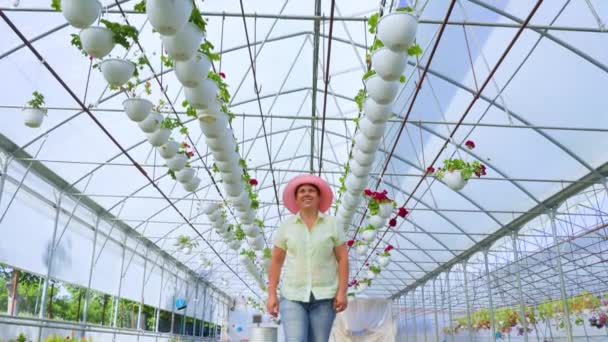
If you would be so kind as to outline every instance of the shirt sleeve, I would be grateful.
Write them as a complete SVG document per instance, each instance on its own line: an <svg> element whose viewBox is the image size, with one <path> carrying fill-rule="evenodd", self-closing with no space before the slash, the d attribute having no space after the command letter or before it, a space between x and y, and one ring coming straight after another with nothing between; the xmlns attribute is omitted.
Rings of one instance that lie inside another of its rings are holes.
<svg viewBox="0 0 608 342"><path fill-rule="evenodd" d="M345 232L336 225L335 219L332 218L332 223L334 227L335 234L334 241L334 246L336 247L343 244L347 241L347 238Z"/></svg>
<svg viewBox="0 0 608 342"><path fill-rule="evenodd" d="M284 250L288 249L287 248L287 241L285 233L284 225L282 223L277 230L274 239L274 246L275 246Z"/></svg>

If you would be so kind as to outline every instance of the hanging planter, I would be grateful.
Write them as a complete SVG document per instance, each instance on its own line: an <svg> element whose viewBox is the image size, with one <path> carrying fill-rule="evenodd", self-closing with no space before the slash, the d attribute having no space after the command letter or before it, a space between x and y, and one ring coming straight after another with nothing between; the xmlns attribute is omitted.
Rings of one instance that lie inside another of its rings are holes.
<svg viewBox="0 0 608 342"><path fill-rule="evenodd" d="M130 78L132 77L135 70L135 65L131 62L127 60L115 59L107 59L101 62L100 67L103 74L104 78L109 85L116 87L120 87L127 83Z"/></svg>
<svg viewBox="0 0 608 342"><path fill-rule="evenodd" d="M367 185L368 181L369 180L365 177L358 177L353 174L349 174L346 179L345 184L348 191L353 193L359 195L363 189Z"/></svg>
<svg viewBox="0 0 608 342"><path fill-rule="evenodd" d="M234 240L229 243L229 248L233 250L238 250L241 246L242 242L238 240Z"/></svg>
<svg viewBox="0 0 608 342"><path fill-rule="evenodd" d="M216 213L219 214L220 204L216 202L209 202L205 204L201 209L202 212L207 215L216 214Z"/></svg>
<svg viewBox="0 0 608 342"><path fill-rule="evenodd" d="M148 141L152 146L159 147L165 144L168 140L171 134L171 130L170 130L166 128L160 128L160 129L152 133L147 134L147 139Z"/></svg>
<svg viewBox="0 0 608 342"><path fill-rule="evenodd" d="M184 183L188 183L192 180L195 175L195 170L190 167L186 167L181 170L175 173L176 179L179 182L183 184Z"/></svg>
<svg viewBox="0 0 608 342"><path fill-rule="evenodd" d="M143 132L148 133L152 133L156 131L160 128L160 125L164 118L160 113L155 112L151 112L146 118L146 119L138 123L138 125Z"/></svg>
<svg viewBox="0 0 608 342"><path fill-rule="evenodd" d="M398 11L382 16L378 22L377 31L377 38L381 40L386 47L396 52L406 52L413 43L416 36L418 21L413 14L403 11Z"/></svg>
<svg viewBox="0 0 608 342"><path fill-rule="evenodd" d="M240 167L236 165L232 165L232 168L231 172L228 172L222 173L222 181L225 183L234 183L241 182L243 173L241 168Z"/></svg>
<svg viewBox="0 0 608 342"><path fill-rule="evenodd" d="M165 35L161 36L164 47L168 55L173 59L177 61L188 61L193 57L204 38L204 34L199 27L189 21L180 31L173 35Z"/></svg>
<svg viewBox="0 0 608 342"><path fill-rule="evenodd" d="M385 202L380 204L379 203L378 211L378 215L386 219L388 219L391 215L394 208L393 202Z"/></svg>
<svg viewBox="0 0 608 342"><path fill-rule="evenodd" d="M46 115L46 110L42 109L30 108L25 108L22 112L24 123L27 127L36 128L40 127Z"/></svg>
<svg viewBox="0 0 608 342"><path fill-rule="evenodd" d="M218 211L214 211L212 212L207 214L210 221L215 223L216 222L222 217L221 213Z"/></svg>
<svg viewBox="0 0 608 342"><path fill-rule="evenodd" d="M154 29L163 35L168 36L177 34L187 23L193 9L193 4L191 0L147 0L146 5L146 12L149 20Z"/></svg>
<svg viewBox="0 0 608 342"><path fill-rule="evenodd" d="M228 133L228 129L224 129L224 132L219 132L216 136L212 137L206 137L206 143L210 150L215 151L236 151L236 142L232 135Z"/></svg>
<svg viewBox="0 0 608 342"><path fill-rule="evenodd" d="M367 273L368 277L368 279L372 280L376 278L379 273L380 275L381 270L380 267L373 265L371 266L370 266Z"/></svg>
<svg viewBox="0 0 608 342"><path fill-rule="evenodd" d="M229 228L228 225L224 224L214 227L215 228L217 233L220 234L221 234L225 233L228 229Z"/></svg>
<svg viewBox="0 0 608 342"><path fill-rule="evenodd" d="M389 264L390 260L390 252L393 248L393 246L389 244L389 245L386 246L383 252L379 254L378 261L378 262L381 267L385 267Z"/></svg>
<svg viewBox="0 0 608 342"><path fill-rule="evenodd" d="M61 12L70 25L77 28L83 29L93 24L98 19L101 14L102 6L100 2L96 0L61 0Z"/></svg>
<svg viewBox="0 0 608 342"><path fill-rule="evenodd" d="M200 85L195 88L184 88L184 95L190 105L197 109L203 109L207 108L212 101L215 101L219 90L218 84L214 81L207 78L201 81Z"/></svg>
<svg viewBox="0 0 608 342"><path fill-rule="evenodd" d="M343 198L343 202L346 209L355 208L358 206L361 201L361 196L357 195L353 195L348 192L344 194Z"/></svg>
<svg viewBox="0 0 608 342"><path fill-rule="evenodd" d="M258 235L258 236L254 238L248 237L247 240L253 249L258 251L263 249L264 247L264 241L262 235Z"/></svg>
<svg viewBox="0 0 608 342"><path fill-rule="evenodd" d="M362 239L368 243L369 243L373 242L377 234L376 228L375 230L374 227L367 226L361 233Z"/></svg>
<svg viewBox="0 0 608 342"><path fill-rule="evenodd" d="M236 197L240 195L244 190L243 184L242 183L238 183L232 184L225 183L224 185L224 189L229 196Z"/></svg>
<svg viewBox="0 0 608 342"><path fill-rule="evenodd" d="M381 122L375 123L371 121L365 115L360 121L359 126L362 132L368 139L373 140L379 140L384 134L386 126L386 122Z"/></svg>
<svg viewBox="0 0 608 342"><path fill-rule="evenodd" d="M358 177L368 177L370 171L371 165L363 166L356 160L352 158L349 164L350 166L350 170L352 174Z"/></svg>
<svg viewBox="0 0 608 342"><path fill-rule="evenodd" d="M387 104L379 104L371 98L367 97L363 105L364 111L367 118L371 121L375 123L380 123L385 122L391 117L392 113L393 103Z"/></svg>
<svg viewBox="0 0 608 342"><path fill-rule="evenodd" d="M368 249L368 245L360 241L356 242L358 243L356 247L357 254L361 256L365 256L367 253Z"/></svg>
<svg viewBox="0 0 608 342"><path fill-rule="evenodd" d="M396 81L400 80L407 63L408 54L404 52L395 52L387 48L381 48L374 51L371 56L372 63L372 67L380 77L386 81Z"/></svg>
<svg viewBox="0 0 608 342"><path fill-rule="evenodd" d="M194 177L190 182L183 184L185 190L189 192L195 192L197 189L201 181L202 180L198 177Z"/></svg>
<svg viewBox="0 0 608 342"><path fill-rule="evenodd" d="M233 162L231 161L221 161L215 160L215 166L216 164L218 170L223 174L230 173L235 166ZM241 182L225 182L223 183L232 184L239 183Z"/></svg>
<svg viewBox="0 0 608 342"><path fill-rule="evenodd" d="M244 233L249 237L255 237L259 235L260 231L259 227L255 225L253 225L249 224L251 225L245 225L243 229Z"/></svg>
<svg viewBox="0 0 608 342"><path fill-rule="evenodd" d="M113 33L110 29L103 27L99 27L88 27L83 29L79 34L80 40L82 45L82 49L89 55L100 59L105 57L111 52L115 45L113 38Z"/></svg>
<svg viewBox="0 0 608 342"><path fill-rule="evenodd" d="M182 154L177 154L172 158L167 161L167 163L168 167L173 171L178 171L182 170L185 166L188 160L187 156Z"/></svg>
<svg viewBox="0 0 608 342"><path fill-rule="evenodd" d="M463 189L466 184L466 182L460 171L454 170L456 171L451 171L445 172L442 179L445 184L451 189L457 191Z"/></svg>
<svg viewBox="0 0 608 342"><path fill-rule="evenodd" d="M167 160L173 158L177 153L179 151L180 145L179 143L173 140L171 140L166 143L158 148L158 151L162 158L167 159Z"/></svg>
<svg viewBox="0 0 608 342"><path fill-rule="evenodd" d="M238 259L240 263L244 265L248 265L251 264L251 260L249 256L246 254L244 254L242 253L246 251L242 251Z"/></svg>
<svg viewBox="0 0 608 342"><path fill-rule="evenodd" d="M395 99L399 89L399 82L395 81L386 81L376 74L370 77L366 81L366 85L367 91L369 95L373 100L379 104L391 104Z"/></svg>
<svg viewBox="0 0 608 342"><path fill-rule="evenodd" d="M359 132L354 136L355 145L357 148L366 153L374 153L378 148L381 139L371 139L361 132Z"/></svg>
<svg viewBox="0 0 608 342"><path fill-rule="evenodd" d="M372 215L371 217L370 215L369 221L368 221L370 225L377 229L380 229L386 225L387 221L388 220L384 218L379 215Z"/></svg>
<svg viewBox="0 0 608 342"><path fill-rule="evenodd" d="M355 146L355 148L353 152L353 159L357 161L361 166L366 167L370 166L373 164L375 157L375 153L366 153L362 151Z"/></svg>
<svg viewBox="0 0 608 342"><path fill-rule="evenodd" d="M251 198L250 200L249 195L247 192L243 192L238 196L229 197L234 205L239 208L249 208L251 205Z"/></svg>
<svg viewBox="0 0 608 342"><path fill-rule="evenodd" d="M221 116L203 116L199 117L200 126L205 136L212 137L218 137L226 128L228 124L228 119L226 115Z"/></svg>
<svg viewBox="0 0 608 342"><path fill-rule="evenodd" d="M211 68L211 61L208 56L198 51L193 57L186 61L175 60L175 73L179 81L184 87L191 88L195 88L199 86L204 78L205 80Z"/></svg>
<svg viewBox="0 0 608 342"><path fill-rule="evenodd" d="M198 115L199 117L204 116L210 116L215 117L220 116L224 116L227 114L222 111L222 106L219 100L215 99L208 104L207 108L198 110Z"/></svg>
<svg viewBox="0 0 608 342"><path fill-rule="evenodd" d="M146 99L136 97L127 99L123 103L123 107L127 115L132 121L137 122L142 122L147 118L151 111L153 107L153 103Z"/></svg>
<svg viewBox="0 0 608 342"><path fill-rule="evenodd" d="M219 150L221 151L212 151L212 153L216 162L225 162L229 164L230 165L238 165L239 157L238 153L233 150L231 151L223 151ZM220 169L221 171L226 172L231 172L231 169L226 169L224 170Z"/></svg>

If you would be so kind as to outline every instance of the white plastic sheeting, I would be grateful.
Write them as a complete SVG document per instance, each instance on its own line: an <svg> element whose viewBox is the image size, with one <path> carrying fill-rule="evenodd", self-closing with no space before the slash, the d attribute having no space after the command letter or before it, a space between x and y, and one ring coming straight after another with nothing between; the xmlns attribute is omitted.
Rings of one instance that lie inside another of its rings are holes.
<svg viewBox="0 0 608 342"><path fill-rule="evenodd" d="M356 299L350 299L347 310L337 315L332 331L330 342L392 342L396 341L397 333L397 322L393 320L392 306L392 301L388 300L365 298L358 298Z"/></svg>

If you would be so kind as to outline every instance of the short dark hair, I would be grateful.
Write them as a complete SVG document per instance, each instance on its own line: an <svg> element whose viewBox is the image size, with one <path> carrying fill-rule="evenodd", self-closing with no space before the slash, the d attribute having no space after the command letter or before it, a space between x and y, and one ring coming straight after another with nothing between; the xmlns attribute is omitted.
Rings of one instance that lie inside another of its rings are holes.
<svg viewBox="0 0 608 342"><path fill-rule="evenodd" d="M297 195L299 188L305 185L308 185L314 187L319 195L320 197L321 193L319 187L317 185L309 183L305 183L297 186L295 190L294 194L297 198Z"/></svg>

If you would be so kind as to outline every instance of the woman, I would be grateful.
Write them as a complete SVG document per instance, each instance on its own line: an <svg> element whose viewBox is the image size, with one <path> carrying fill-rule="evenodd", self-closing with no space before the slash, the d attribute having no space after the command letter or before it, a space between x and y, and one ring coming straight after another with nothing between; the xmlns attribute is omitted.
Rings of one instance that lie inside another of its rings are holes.
<svg viewBox="0 0 608 342"><path fill-rule="evenodd" d="M335 219L322 213L329 209L333 198L333 194L328 184L319 177L311 175L302 175L294 178L289 182L283 193L284 206L295 215L282 222L275 234L274 245L269 272L267 311L275 318L280 311L287 342L327 342L329 337L336 313L345 310L347 306L348 258L345 234L336 224ZM277 288L282 267L285 262L281 290L281 300L277 296Z"/></svg>

